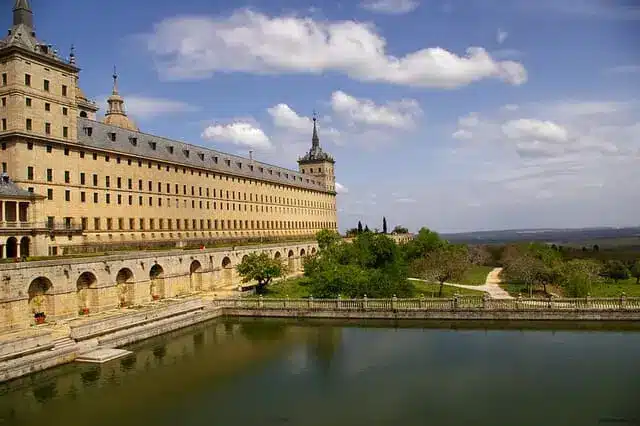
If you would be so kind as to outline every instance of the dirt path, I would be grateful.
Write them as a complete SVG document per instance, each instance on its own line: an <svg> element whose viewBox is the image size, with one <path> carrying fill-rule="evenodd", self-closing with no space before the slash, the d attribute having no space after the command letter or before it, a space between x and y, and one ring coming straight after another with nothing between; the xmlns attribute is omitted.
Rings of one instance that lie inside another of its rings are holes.
<svg viewBox="0 0 640 426"><path fill-rule="evenodd" d="M511 296L504 290L499 286L500 280L499 275L503 268L495 268L487 275L486 280L484 285L477 286L449 283L444 283L445 285L462 288L473 290L482 291L488 293L492 299L510 299L514 298ZM410 280L414 280L425 281L413 278Z"/></svg>

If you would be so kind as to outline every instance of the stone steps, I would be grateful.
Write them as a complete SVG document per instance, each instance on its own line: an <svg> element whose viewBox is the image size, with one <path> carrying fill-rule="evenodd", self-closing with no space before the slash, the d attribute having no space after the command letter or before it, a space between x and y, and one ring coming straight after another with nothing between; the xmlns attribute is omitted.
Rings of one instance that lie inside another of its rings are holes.
<svg viewBox="0 0 640 426"><path fill-rule="evenodd" d="M75 340L74 340L69 337L63 337L53 340L53 347L48 350L53 351L59 351L67 349L75 348L77 344Z"/></svg>

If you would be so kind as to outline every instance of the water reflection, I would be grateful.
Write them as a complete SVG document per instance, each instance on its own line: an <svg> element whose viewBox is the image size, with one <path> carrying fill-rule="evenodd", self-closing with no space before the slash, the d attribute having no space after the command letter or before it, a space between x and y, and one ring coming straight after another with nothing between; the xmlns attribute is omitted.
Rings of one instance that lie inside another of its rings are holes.
<svg viewBox="0 0 640 426"><path fill-rule="evenodd" d="M443 424L505 425L596 425L602 418L637 419L636 399L640 391L640 365L636 360L640 349L640 332L614 332L462 330L411 328L363 328L306 324L268 320L251 320L208 323L130 346L134 354L102 365L70 364L0 385L0 425L64 425L90 422L92 426L113 425L159 426L220 424L224 426L286 424L305 426L382 425Z"/></svg>

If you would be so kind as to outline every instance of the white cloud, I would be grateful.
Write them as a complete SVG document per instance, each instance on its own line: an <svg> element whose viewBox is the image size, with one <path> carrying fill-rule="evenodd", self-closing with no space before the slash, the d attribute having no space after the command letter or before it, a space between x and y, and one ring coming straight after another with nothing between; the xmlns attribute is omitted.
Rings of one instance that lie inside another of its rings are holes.
<svg viewBox="0 0 640 426"><path fill-rule="evenodd" d="M472 132L469 131L464 129L457 129L452 135L453 138L460 140L468 140L472 138L473 136Z"/></svg>
<svg viewBox="0 0 640 426"><path fill-rule="evenodd" d="M361 2L361 7L370 11L373 12L389 14L405 14L413 11L419 6L419 2L414 0L365 0Z"/></svg>
<svg viewBox="0 0 640 426"><path fill-rule="evenodd" d="M378 33L373 25L354 21L323 21L293 16L273 17L247 10L239 10L227 18L181 17L166 19L155 25L153 33L142 36L147 48L153 56L162 77L172 79L207 78L218 72L244 72L258 74L304 73L318 74L331 71L345 74L356 80L368 82L379 82L418 87L456 88L489 78L496 78L517 86L527 81L527 72L520 62L496 60L482 47L469 47L464 55L458 55L439 47L424 48L397 58L387 51L387 41Z"/></svg>
<svg viewBox="0 0 640 426"><path fill-rule="evenodd" d="M198 107L189 104L181 101L159 98L149 97L138 95L128 95L124 94L125 107L127 114L137 119L149 119L168 114L184 113L198 111ZM106 100L109 96L100 96L97 104L102 107L106 104Z"/></svg>
<svg viewBox="0 0 640 426"><path fill-rule="evenodd" d="M266 134L259 128L248 122L235 122L228 124L218 124L207 127L202 134L202 138L219 142L226 143L263 150L268 150L272 148L272 143Z"/></svg>
<svg viewBox="0 0 640 426"><path fill-rule="evenodd" d="M477 126L479 123L479 117L477 112L472 112L468 114L468 115L460 117L458 120L458 124L461 128L462 127L468 128Z"/></svg>
<svg viewBox="0 0 640 426"><path fill-rule="evenodd" d="M516 111L519 109L519 105L515 104L507 104L502 107L502 110L512 112Z"/></svg>
<svg viewBox="0 0 640 426"><path fill-rule="evenodd" d="M415 203L416 201L415 199L411 198L399 198L394 201L397 203L402 203L406 204L411 203Z"/></svg>
<svg viewBox="0 0 640 426"><path fill-rule="evenodd" d="M503 29L499 29L497 30L496 39L497 43L500 44L504 43L508 36L508 34L507 32L502 30Z"/></svg>
<svg viewBox="0 0 640 426"><path fill-rule="evenodd" d="M352 96L341 91L337 91L332 94L331 103L332 110L343 119L355 124L363 124L367 125L388 127L398 129L410 129L415 127L417 118L421 116L423 112L417 101L410 99L388 102L383 105L376 105L371 99L357 98Z"/></svg>
<svg viewBox="0 0 640 426"><path fill-rule="evenodd" d="M531 139L536 141L559 142L566 142L569 138L567 130L561 126L550 121L542 121L534 119L519 119L506 122L502 126L502 131L507 138L514 140L524 140Z"/></svg>
<svg viewBox="0 0 640 426"><path fill-rule="evenodd" d="M349 192L348 188L347 188L343 185L337 182L335 184L336 192L339 194L345 194Z"/></svg>
<svg viewBox="0 0 640 426"><path fill-rule="evenodd" d="M275 126L283 128L309 132L312 128L312 120L308 117L301 116L286 104L281 103L267 109L267 111L272 118Z"/></svg>

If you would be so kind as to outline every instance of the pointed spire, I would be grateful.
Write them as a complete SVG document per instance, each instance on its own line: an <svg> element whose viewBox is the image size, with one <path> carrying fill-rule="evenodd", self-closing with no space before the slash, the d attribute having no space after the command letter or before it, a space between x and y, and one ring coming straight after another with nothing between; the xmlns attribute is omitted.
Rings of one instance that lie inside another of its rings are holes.
<svg viewBox="0 0 640 426"><path fill-rule="evenodd" d="M76 63L75 52L75 47L72 43L70 50L69 61L69 63L73 65Z"/></svg>
<svg viewBox="0 0 640 426"><path fill-rule="evenodd" d="M317 114L315 110L313 113L313 128L312 145L312 149L316 147L319 147L319 139L317 131Z"/></svg>
<svg viewBox="0 0 640 426"><path fill-rule="evenodd" d="M114 81L113 85L113 89L112 93L113 95L117 95L118 94L117 83L117 79L118 77L116 67L114 64L113 70L113 74L112 76Z"/></svg>
<svg viewBox="0 0 640 426"><path fill-rule="evenodd" d="M29 28L33 29L33 13L28 1L29 0L16 0L13 10L13 26L17 26L22 24Z"/></svg>

